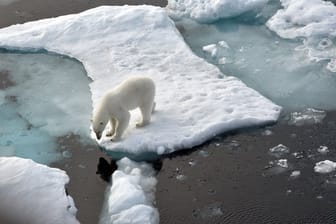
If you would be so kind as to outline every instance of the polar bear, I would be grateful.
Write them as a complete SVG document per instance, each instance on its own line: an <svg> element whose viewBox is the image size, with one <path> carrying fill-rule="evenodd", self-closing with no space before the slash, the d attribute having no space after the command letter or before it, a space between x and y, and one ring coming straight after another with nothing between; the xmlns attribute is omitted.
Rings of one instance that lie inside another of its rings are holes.
<svg viewBox="0 0 336 224"><path fill-rule="evenodd" d="M94 109L93 113L92 126L98 140L100 139L107 123L110 122L111 129L107 132L106 136L112 136L112 140L116 141L120 140L124 132L129 125L130 115L129 111L138 108L140 109L142 116L142 120L135 126L140 127L147 125L151 119L151 114L154 110L155 105L154 101L155 91L155 84L151 78L139 76L134 76L125 80L117 86L103 95L97 105Z"/></svg>

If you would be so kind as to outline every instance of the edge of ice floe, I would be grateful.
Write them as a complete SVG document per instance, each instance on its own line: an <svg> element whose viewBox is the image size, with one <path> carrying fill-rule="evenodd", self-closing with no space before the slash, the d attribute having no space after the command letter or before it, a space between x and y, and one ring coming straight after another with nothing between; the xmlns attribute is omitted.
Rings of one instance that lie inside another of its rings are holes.
<svg viewBox="0 0 336 224"><path fill-rule="evenodd" d="M81 23L82 16L91 17L97 11L101 13L106 13L105 10L115 7L122 8L126 10L132 10L136 7L144 11L154 9L158 11L159 7L149 6L101 6L81 13L57 17L57 19L52 18L29 22L24 24L14 25L0 30L0 33L6 31L12 31L4 38L0 38L0 47L17 50L33 50L37 51L42 49L59 54L66 55L79 61L83 64L88 76L94 80L90 87L93 103L94 105L103 91L97 91L98 86L103 89L105 88L103 75L95 73L105 73L94 68L95 65L99 67L99 62L88 62L88 57L96 52L94 50L88 53L76 45L70 50L65 47L71 44L69 40L75 32L72 30L66 30L58 29L50 34L50 27L59 26L66 20L76 18L69 23ZM225 77L225 80L234 84L253 95L257 95L258 99L263 99L264 106L267 106L267 110L260 116L255 116L256 112L251 112L252 116L247 113L242 115L244 118L229 120L226 124L216 121L197 133L193 134L192 138L184 138L178 143L171 143L172 139L167 139L170 141L163 140L158 144L152 144L150 148L144 143L138 147L136 153L133 149L139 142L128 145L124 142L113 143L113 150L118 152L125 151L130 154L153 153L170 153L177 150L187 148L191 148L204 142L219 134L230 131L252 126L260 126L276 122L280 114L281 108L248 87L238 79L233 77ZM190 57L195 61L205 63L200 69L209 69L209 75L222 74L215 66L209 64L202 59L197 57L184 42L183 38L178 32L174 24L167 16L165 9L160 8L161 18L166 23L162 25L170 32L175 32L174 41L172 43L176 44L184 50L184 54L191 55ZM85 36L84 43L89 48L97 45L94 41ZM98 143L108 150L111 150L109 140L104 139ZM18 32L23 36L27 34L31 40L18 38ZM48 35L52 37L52 42L41 43L41 41L48 41ZM92 32L99 30L101 27L99 23L98 27L94 27ZM65 31L70 33L70 36L64 37ZM159 150L157 149L164 146L165 150ZM87 24L83 23L84 29ZM107 41L106 39L100 40L99 41ZM117 77L118 80L122 78Z"/></svg>

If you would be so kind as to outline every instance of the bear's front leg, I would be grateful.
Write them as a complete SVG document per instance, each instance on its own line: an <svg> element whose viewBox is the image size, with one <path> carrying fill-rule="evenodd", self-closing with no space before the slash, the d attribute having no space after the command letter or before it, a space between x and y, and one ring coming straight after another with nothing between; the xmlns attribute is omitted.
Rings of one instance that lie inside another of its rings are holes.
<svg viewBox="0 0 336 224"><path fill-rule="evenodd" d="M110 129L106 134L107 137L110 137L114 135L115 133L117 122L118 121L114 118L111 118L110 120L110 124L111 128Z"/></svg>
<svg viewBox="0 0 336 224"><path fill-rule="evenodd" d="M127 111L121 111L117 118L117 124L115 132L115 134L112 138L111 140L114 141L119 141L121 138L124 132L127 128L129 124L130 117L130 113Z"/></svg>

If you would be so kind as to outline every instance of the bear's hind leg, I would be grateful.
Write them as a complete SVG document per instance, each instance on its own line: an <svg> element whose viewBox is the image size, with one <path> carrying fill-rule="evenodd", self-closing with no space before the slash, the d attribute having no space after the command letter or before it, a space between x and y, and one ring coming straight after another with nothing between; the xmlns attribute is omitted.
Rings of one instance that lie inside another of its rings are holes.
<svg viewBox="0 0 336 224"><path fill-rule="evenodd" d="M115 118L111 118L110 120L110 124L111 128L106 134L107 137L110 137L114 135L115 134L117 122Z"/></svg>
<svg viewBox="0 0 336 224"><path fill-rule="evenodd" d="M129 124L130 117L130 113L127 111L125 111L115 119L117 119L117 126L115 131L115 135L113 136L112 141L119 141L121 138L124 132L128 126Z"/></svg>
<svg viewBox="0 0 336 224"><path fill-rule="evenodd" d="M151 104L146 104L142 105L139 107L142 115L142 121L136 124L137 127L142 127L148 124L149 124L149 123L151 119L151 115L153 112L155 107L155 103L153 102L149 103Z"/></svg>

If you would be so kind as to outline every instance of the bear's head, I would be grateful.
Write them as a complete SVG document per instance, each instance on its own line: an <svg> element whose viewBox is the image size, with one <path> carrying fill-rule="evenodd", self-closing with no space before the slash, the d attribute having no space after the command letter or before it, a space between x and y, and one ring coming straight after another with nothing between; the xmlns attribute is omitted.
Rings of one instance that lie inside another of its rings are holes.
<svg viewBox="0 0 336 224"><path fill-rule="evenodd" d="M95 111L94 112L92 122L92 127L98 140L100 139L105 128L108 122L108 117L107 113L103 110L97 110Z"/></svg>

